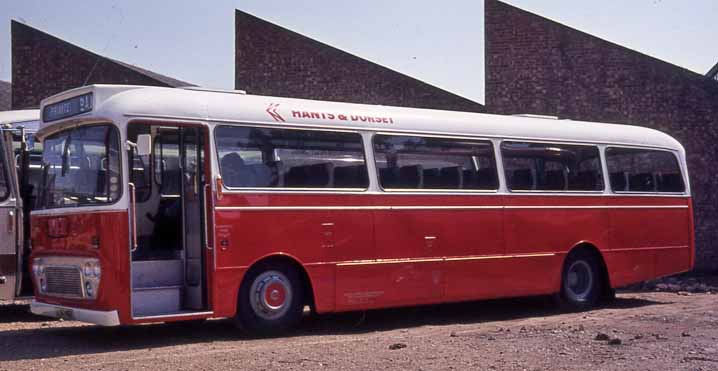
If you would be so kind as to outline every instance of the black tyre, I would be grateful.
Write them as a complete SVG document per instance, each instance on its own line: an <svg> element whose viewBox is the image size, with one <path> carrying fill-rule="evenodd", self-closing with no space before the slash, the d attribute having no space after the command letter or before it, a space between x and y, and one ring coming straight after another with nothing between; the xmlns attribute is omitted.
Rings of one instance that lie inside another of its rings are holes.
<svg viewBox="0 0 718 371"><path fill-rule="evenodd" d="M602 293L603 279L598 258L595 254L587 250L578 250L573 252L567 257L562 271L561 288L558 298L559 304L562 309L570 311L580 311L587 310L594 307L598 302Z"/></svg>
<svg viewBox="0 0 718 371"><path fill-rule="evenodd" d="M298 324L301 318L304 304L304 286L301 281L301 276L297 270L290 265L282 264L264 264L250 270L244 279L240 289L236 319L239 326L246 331L258 334L276 334L287 330Z"/></svg>
<svg viewBox="0 0 718 371"><path fill-rule="evenodd" d="M610 286L608 287L604 287L604 291L603 295L601 299L601 303L604 304L609 305L615 303L616 299L616 290L612 288Z"/></svg>

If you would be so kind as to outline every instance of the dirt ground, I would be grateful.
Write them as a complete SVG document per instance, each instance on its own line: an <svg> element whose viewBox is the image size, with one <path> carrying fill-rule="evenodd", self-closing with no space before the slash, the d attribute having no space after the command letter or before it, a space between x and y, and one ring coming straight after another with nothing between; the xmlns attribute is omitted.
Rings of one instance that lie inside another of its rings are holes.
<svg viewBox="0 0 718 371"><path fill-rule="evenodd" d="M237 331L228 320L215 320L199 325L162 324L115 328L104 328L72 322L51 321L28 314L26 303L5 303L0 306L0 370L52 369L105 370L147 369L152 370L217 370L236 369L259 370L433 370L718 370L718 295L706 293L623 292L612 305L588 312L565 314L557 313L545 298L504 300L308 317L296 332L278 338L252 338Z"/></svg>

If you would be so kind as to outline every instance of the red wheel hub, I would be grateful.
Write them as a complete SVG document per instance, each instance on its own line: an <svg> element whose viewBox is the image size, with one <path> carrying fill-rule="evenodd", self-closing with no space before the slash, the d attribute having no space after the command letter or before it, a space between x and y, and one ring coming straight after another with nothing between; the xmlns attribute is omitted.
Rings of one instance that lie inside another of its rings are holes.
<svg viewBox="0 0 718 371"><path fill-rule="evenodd" d="M283 285L277 282L273 282L266 288L265 293L265 300L268 305L272 307L279 307L283 305L286 299L286 291Z"/></svg>

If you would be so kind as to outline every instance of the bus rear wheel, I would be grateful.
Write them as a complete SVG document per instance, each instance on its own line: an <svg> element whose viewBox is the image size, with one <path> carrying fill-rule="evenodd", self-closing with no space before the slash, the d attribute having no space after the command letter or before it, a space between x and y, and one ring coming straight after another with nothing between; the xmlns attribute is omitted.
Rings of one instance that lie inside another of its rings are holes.
<svg viewBox="0 0 718 371"><path fill-rule="evenodd" d="M285 264L263 264L250 270L244 280L240 288L237 316L236 320L242 329L252 333L263 334L273 334L285 331L297 325L302 317L304 299L303 287L299 272L293 266Z"/></svg>
<svg viewBox="0 0 718 371"><path fill-rule="evenodd" d="M570 253L566 260L562 271L561 286L560 292L558 295L558 301L561 309L572 311L581 311L590 309L596 305L601 296L603 279L601 273L599 261L595 254L588 250L581 249Z"/></svg>

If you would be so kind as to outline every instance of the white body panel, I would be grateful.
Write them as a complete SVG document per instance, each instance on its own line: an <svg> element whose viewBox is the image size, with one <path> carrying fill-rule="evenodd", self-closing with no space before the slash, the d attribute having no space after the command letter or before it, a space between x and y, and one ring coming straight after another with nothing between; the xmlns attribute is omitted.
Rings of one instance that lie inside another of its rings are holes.
<svg viewBox="0 0 718 371"><path fill-rule="evenodd" d="M293 126L312 126L379 131L399 131L489 137L537 139L554 141L617 144L656 147L674 150L682 150L681 144L668 135L657 130L636 126L565 120L557 120L519 116L508 116L398 107L367 105L260 96L231 93L155 87L93 85L74 90L43 100L42 106L90 91L95 93L95 109L90 113L92 117L109 119L120 125L124 122L117 117L171 118L190 121L240 123L254 123L275 124L279 123L267 111L273 104L276 112L287 122L281 124ZM390 118L393 123L374 123L351 119L299 118L291 116L293 111L337 115L382 118ZM52 131L58 122L43 123L39 133L41 137ZM90 115L86 114L60 122L72 122Z"/></svg>
<svg viewBox="0 0 718 371"><path fill-rule="evenodd" d="M4 111L0 111L0 124L7 124L18 123L22 122L35 121L40 119L40 111L36 109L34 110L26 110Z"/></svg>
<svg viewBox="0 0 718 371"><path fill-rule="evenodd" d="M41 139L54 132L78 124L112 122L120 129L121 143L125 142L127 124L132 121L182 122L206 125L212 128L217 125L246 124L272 126L351 130L370 134L376 132L408 133L430 135L488 138L497 144L503 139L597 144L601 147L608 145L619 145L665 149L676 153L682 168L687 191L680 196L690 195L684 148L678 141L665 133L645 127L519 116L511 116L332 102L250 95L234 92L137 86L105 85L92 85L71 90L42 100L41 108L92 91L94 95L94 106L92 111L69 118L51 122L41 122L37 137ZM122 197L116 204L100 206L102 210L127 209L129 193L124 191ZM68 213L70 209L34 210L33 214ZM212 150L212 174L219 174L216 151ZM79 207L70 212L83 212L95 209L99 207ZM128 169L126 156L122 156L122 169ZM123 171L124 185L130 181L127 172ZM214 138L212 133L210 143L214 149ZM366 121L371 116L375 122ZM371 187L368 192L377 192ZM505 193L503 186L499 193Z"/></svg>
<svg viewBox="0 0 718 371"><path fill-rule="evenodd" d="M67 320L72 320L91 323L106 326L120 326L118 311L99 311L68 307L37 302L34 299L31 303L31 312L37 315L50 317Z"/></svg>

